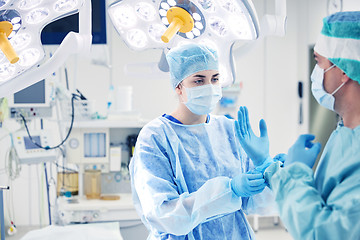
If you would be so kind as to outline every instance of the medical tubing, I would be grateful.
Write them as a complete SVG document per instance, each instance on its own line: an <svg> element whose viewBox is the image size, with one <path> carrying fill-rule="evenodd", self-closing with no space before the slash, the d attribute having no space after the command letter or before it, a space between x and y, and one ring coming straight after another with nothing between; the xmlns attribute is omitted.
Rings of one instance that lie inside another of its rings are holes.
<svg viewBox="0 0 360 240"><path fill-rule="evenodd" d="M63 166L62 166L57 163L54 164L59 168L62 168L64 170L70 171L70 173L76 173L79 171L75 170L74 170L70 168Z"/></svg>
<svg viewBox="0 0 360 240"><path fill-rule="evenodd" d="M20 161L18 157L18 155L13 143L12 135L10 132L11 144L11 145L6 154L5 161L6 169L8 176L11 180L15 180L20 174L21 168Z"/></svg>
<svg viewBox="0 0 360 240"><path fill-rule="evenodd" d="M14 202L13 199L13 190L12 192L13 187L12 180L9 180L8 187L9 193L6 199L7 204L8 208L7 206L8 219L8 223L13 224L15 221L16 223L15 218Z"/></svg>
<svg viewBox="0 0 360 240"><path fill-rule="evenodd" d="M28 135L32 143L38 147L47 150L49 150L58 148L64 144L68 138L72 130L73 125L74 121L74 101L78 96L80 99L80 96L76 94L72 94L71 104L72 106L72 117L71 122L68 133L67 134L64 140L59 144L53 147L49 147L49 146L44 147L34 141L29 131L25 117L20 113L20 116L22 119Z"/></svg>
<svg viewBox="0 0 360 240"><path fill-rule="evenodd" d="M49 186L47 174L47 167L45 162L44 165L45 177L46 185L47 195L48 207L49 221L49 225L52 225L51 216L50 198L49 197Z"/></svg>

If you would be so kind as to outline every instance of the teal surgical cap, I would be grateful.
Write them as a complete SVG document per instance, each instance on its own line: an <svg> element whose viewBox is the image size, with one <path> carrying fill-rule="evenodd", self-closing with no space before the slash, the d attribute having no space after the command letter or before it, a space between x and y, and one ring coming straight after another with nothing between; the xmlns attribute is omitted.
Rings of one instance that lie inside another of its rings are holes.
<svg viewBox="0 0 360 240"><path fill-rule="evenodd" d="M338 12L323 19L323 28L314 49L319 54L325 57L343 71L350 78L360 83L360 11L356 11L352 12Z"/></svg>
<svg viewBox="0 0 360 240"><path fill-rule="evenodd" d="M190 43L192 44L186 44L176 47L172 49L167 53L166 58L168 63L171 76L171 82L174 89L186 78L198 72L206 70L218 70L218 56L216 51L208 46L200 44Z"/></svg>

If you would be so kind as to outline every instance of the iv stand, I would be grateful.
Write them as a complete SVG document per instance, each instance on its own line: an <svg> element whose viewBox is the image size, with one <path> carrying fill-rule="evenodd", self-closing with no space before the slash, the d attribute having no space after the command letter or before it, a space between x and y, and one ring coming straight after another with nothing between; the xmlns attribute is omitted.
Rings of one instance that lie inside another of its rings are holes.
<svg viewBox="0 0 360 240"><path fill-rule="evenodd" d="M1 240L5 240L5 229L4 218L4 214L3 197L3 190L8 190L10 189L9 186L0 186L0 215L1 231Z"/></svg>

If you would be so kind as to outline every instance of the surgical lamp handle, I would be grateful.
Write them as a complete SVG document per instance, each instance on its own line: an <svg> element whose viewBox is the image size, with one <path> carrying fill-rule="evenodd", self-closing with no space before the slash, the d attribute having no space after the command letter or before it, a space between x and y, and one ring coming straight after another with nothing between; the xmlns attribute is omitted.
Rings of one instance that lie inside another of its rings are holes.
<svg viewBox="0 0 360 240"><path fill-rule="evenodd" d="M19 58L13 47L8 39L8 37L11 33L13 30L13 26L10 22L6 21L2 21L1 23L0 21L0 48L1 50L4 54L11 64L16 64L14 63L18 62Z"/></svg>
<svg viewBox="0 0 360 240"><path fill-rule="evenodd" d="M165 32L161 37L162 41L166 43L168 43L181 28L184 24L184 22L179 18L175 17L168 28Z"/></svg>
<svg viewBox="0 0 360 240"><path fill-rule="evenodd" d="M194 20L191 15L188 11L180 7L171 7L167 12L167 17L168 21L170 24L168 28L165 32L161 37L161 40L166 43L167 43L174 37L176 33L180 32L185 33L190 32L194 27Z"/></svg>

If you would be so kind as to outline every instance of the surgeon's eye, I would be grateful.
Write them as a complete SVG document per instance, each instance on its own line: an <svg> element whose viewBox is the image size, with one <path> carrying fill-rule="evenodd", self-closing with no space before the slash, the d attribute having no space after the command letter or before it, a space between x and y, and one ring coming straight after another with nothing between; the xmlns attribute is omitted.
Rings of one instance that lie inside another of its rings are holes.
<svg viewBox="0 0 360 240"><path fill-rule="evenodd" d="M212 78L212 83L216 83L219 82L219 77L216 77Z"/></svg>
<svg viewBox="0 0 360 240"><path fill-rule="evenodd" d="M204 83L204 79L196 79L195 81L194 79L194 83L197 85L202 85Z"/></svg>

